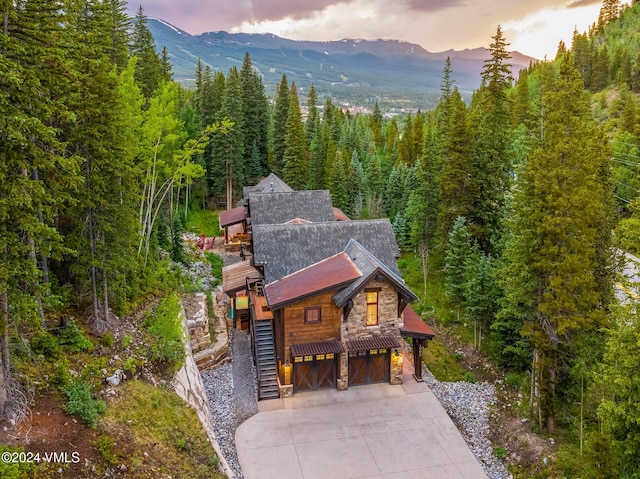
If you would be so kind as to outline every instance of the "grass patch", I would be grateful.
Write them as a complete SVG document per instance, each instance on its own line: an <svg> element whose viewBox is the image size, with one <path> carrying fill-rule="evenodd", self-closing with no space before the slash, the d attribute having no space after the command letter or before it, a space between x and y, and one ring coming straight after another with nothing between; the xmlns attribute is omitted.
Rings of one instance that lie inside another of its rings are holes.
<svg viewBox="0 0 640 479"><path fill-rule="evenodd" d="M429 257L426 296L423 279L422 263L419 257L413 253L403 253L401 257L398 261L398 265L404 280L411 290L420 297L419 303L413 305L414 309L419 313L424 312L435 315L443 324L448 324L456 320L457 314L457 308L451 304L446 295L444 288L443 254L438 251L433 251Z"/></svg>
<svg viewBox="0 0 640 479"><path fill-rule="evenodd" d="M222 279L222 267L224 266L224 262L223 258L216 254L209 252L205 252L205 256L211 267L212 276L216 279L212 286L216 286L221 283Z"/></svg>
<svg viewBox="0 0 640 479"><path fill-rule="evenodd" d="M118 437L116 448L105 438L93 445L101 454L110 458L111 462L126 464L128 472L134 477L158 477L162 476L221 479L225 477L216 470L219 461L210 445L194 410L188 407L184 403L174 392L162 389L140 381L134 380L127 382L121 387L119 397L113 400L99 424L99 429L103 436Z"/></svg>
<svg viewBox="0 0 640 479"><path fill-rule="evenodd" d="M157 362L165 364L173 371L178 370L182 365L184 357L183 330L179 315L180 311L180 304L177 294L172 294L162 299L147 319L145 323L147 329L151 336L150 340L148 344L149 350L149 359L153 362Z"/></svg>
<svg viewBox="0 0 640 479"><path fill-rule="evenodd" d="M220 236L220 232L218 215L218 211L206 210L191 210L189 212L184 225L186 231L189 231L200 235L204 234L208 237Z"/></svg>
<svg viewBox="0 0 640 479"><path fill-rule="evenodd" d="M450 354L445 346L437 337L430 341L428 347L423 350L423 361L438 380L447 382L460 381L466 380L466 372L460 361L457 360L455 354Z"/></svg>

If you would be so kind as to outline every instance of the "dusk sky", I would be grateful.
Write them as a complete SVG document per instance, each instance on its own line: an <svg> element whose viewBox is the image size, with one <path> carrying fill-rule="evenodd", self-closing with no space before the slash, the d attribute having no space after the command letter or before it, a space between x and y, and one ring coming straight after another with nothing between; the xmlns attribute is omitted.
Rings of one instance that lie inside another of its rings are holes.
<svg viewBox="0 0 640 479"><path fill-rule="evenodd" d="M192 34L222 30L235 33L272 33L289 39L322 41L349 38L374 39L378 38L403 40L419 44L431 52L453 49L487 47L500 24L511 49L541 59L546 55L552 59L562 38L569 47L574 28L583 33L597 18L603 0L342 0L143 0L142 6L146 15L162 19ZM130 10L134 15L140 3L129 0Z"/></svg>

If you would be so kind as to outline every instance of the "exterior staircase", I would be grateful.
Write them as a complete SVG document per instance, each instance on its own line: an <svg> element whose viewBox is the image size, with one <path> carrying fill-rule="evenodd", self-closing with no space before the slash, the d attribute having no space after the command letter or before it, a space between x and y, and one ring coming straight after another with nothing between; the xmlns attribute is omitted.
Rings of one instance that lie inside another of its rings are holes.
<svg viewBox="0 0 640 479"><path fill-rule="evenodd" d="M256 357L256 368L258 388L258 400L280 398L277 380L277 375L275 355L275 350L272 323L270 320L253 321L254 333L254 341Z"/></svg>

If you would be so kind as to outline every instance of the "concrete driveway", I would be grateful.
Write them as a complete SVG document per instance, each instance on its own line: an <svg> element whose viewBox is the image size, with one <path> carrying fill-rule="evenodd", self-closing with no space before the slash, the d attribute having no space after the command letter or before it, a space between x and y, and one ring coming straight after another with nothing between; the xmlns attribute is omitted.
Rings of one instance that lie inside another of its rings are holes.
<svg viewBox="0 0 640 479"><path fill-rule="evenodd" d="M241 425L236 432L236 446L241 468L246 479L321 479L372 478L487 479L486 475L450 418L429 388L423 383L417 383L409 372L405 371L402 386L383 384L354 387L342 392L333 390L300 393L289 399L263 401L259 402L260 412Z"/></svg>

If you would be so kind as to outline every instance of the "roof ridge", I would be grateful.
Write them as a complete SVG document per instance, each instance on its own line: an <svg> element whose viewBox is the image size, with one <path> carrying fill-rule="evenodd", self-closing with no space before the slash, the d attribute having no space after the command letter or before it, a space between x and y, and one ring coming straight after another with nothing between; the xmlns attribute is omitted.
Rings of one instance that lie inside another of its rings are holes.
<svg viewBox="0 0 640 479"><path fill-rule="evenodd" d="M384 272L397 280L402 284L406 284L403 278L399 275L394 272L389 268L378 258L372 253L368 249L355 239L351 238L348 242L343 252L347 253L347 248L352 244L354 244L372 259ZM349 254L349 258L353 260ZM353 262L357 267L357 263Z"/></svg>
<svg viewBox="0 0 640 479"><path fill-rule="evenodd" d="M315 267L320 264L328 261L336 257L341 255L345 255L349 261L355 268L360 274L362 277L362 272L355 263L345 251L340 252L335 254L316 262L302 268L287 275L283 277L273 281L265 285L266 286L282 281L292 276L300 273L313 267Z"/></svg>

